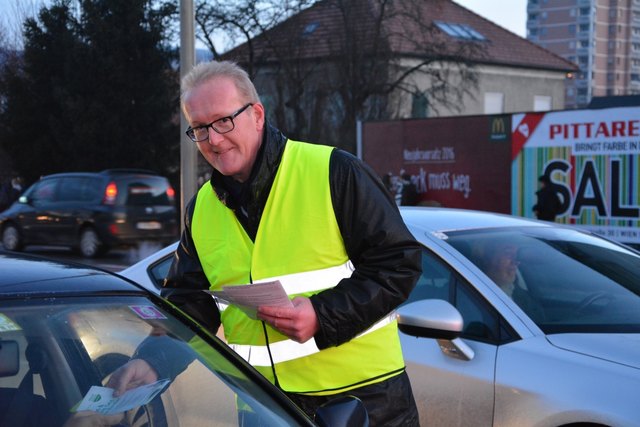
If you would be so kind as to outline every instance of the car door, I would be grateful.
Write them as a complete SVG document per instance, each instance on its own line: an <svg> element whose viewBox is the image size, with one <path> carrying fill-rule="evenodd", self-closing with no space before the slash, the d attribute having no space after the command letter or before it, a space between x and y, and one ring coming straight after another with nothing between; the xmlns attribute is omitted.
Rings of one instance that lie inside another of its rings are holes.
<svg viewBox="0 0 640 427"><path fill-rule="evenodd" d="M95 181L88 177L78 176L70 176L61 178L55 202L51 204L49 212L52 222L50 233L51 237L55 243L69 245L74 245L78 239L78 229L79 225L85 222L91 215L92 201L86 197L87 189L90 183Z"/></svg>
<svg viewBox="0 0 640 427"><path fill-rule="evenodd" d="M22 227L26 240L36 244L46 244L52 242L51 226L55 226L55 220L51 213L51 209L55 203L55 199L59 181L58 179L45 179L34 184L26 194L26 205L24 211L20 213L19 221Z"/></svg>
<svg viewBox="0 0 640 427"><path fill-rule="evenodd" d="M497 313L473 288L470 284L441 259L429 251L423 250L423 274L406 303L424 299L443 299L448 301L460 311L464 320L464 331L459 339L473 351L473 356L468 360L446 350L447 342L401 334L401 341L407 369L418 406L422 425L468 426L473 425L489 426L493 424L494 408L494 377L497 349L500 342L510 340L510 333L502 327L502 323Z"/></svg>

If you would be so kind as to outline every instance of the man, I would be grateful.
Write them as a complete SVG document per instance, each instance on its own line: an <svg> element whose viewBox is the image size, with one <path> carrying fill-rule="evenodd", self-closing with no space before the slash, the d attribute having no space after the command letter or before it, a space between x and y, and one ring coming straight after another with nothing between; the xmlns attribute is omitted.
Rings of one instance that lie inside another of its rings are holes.
<svg viewBox="0 0 640 427"><path fill-rule="evenodd" d="M231 62L199 63L182 81L182 109L190 125L187 135L196 143L201 154L213 167L212 177L189 204L185 214L185 228L162 294L216 332L220 319L210 296L201 290L279 279L292 299L293 308L259 307L256 321L232 304L225 309L222 321L227 342L254 367L285 392L310 416L325 401L341 395L359 396L368 410L371 426L418 425L417 411L404 365L393 310L408 297L421 272L421 249L404 224L395 204L374 172L352 155L330 147L291 141L265 121L265 110L246 72Z"/></svg>
<svg viewBox="0 0 640 427"><path fill-rule="evenodd" d="M517 304L536 322L543 322L545 318L544 307L532 297L526 284L519 270L518 247L515 243L505 240L497 240L487 242L480 265L481 269Z"/></svg>
<svg viewBox="0 0 640 427"><path fill-rule="evenodd" d="M539 189L536 193L537 198L537 202L533 207L534 213L539 220L555 221L556 216L560 211L561 203L555 190L552 188L550 179L547 175L543 175L538 178L539 185Z"/></svg>

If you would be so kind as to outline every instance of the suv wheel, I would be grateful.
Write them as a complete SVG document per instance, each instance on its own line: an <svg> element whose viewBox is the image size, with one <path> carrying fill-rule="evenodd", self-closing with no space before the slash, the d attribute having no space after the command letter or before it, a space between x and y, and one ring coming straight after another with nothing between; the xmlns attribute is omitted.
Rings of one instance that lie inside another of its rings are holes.
<svg viewBox="0 0 640 427"><path fill-rule="evenodd" d="M93 228L86 228L81 231L79 244L79 248L80 252L84 257L89 258L93 258L99 255L104 252L105 248L100 238L96 232Z"/></svg>
<svg viewBox="0 0 640 427"><path fill-rule="evenodd" d="M11 251L20 251L23 247L23 242L18 229L15 225L11 224L7 224L4 228L2 234L2 243L5 249Z"/></svg>

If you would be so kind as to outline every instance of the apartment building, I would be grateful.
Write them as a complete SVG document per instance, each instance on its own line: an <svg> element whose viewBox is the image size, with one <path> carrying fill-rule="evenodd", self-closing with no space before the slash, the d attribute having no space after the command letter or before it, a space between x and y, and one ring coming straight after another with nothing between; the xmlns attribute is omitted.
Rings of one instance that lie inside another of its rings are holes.
<svg viewBox="0 0 640 427"><path fill-rule="evenodd" d="M528 16L527 21L528 39L578 65L579 70L572 79L566 81L565 108L581 108L587 106L593 97L631 95L640 95L640 0L528 0L527 8Z"/></svg>

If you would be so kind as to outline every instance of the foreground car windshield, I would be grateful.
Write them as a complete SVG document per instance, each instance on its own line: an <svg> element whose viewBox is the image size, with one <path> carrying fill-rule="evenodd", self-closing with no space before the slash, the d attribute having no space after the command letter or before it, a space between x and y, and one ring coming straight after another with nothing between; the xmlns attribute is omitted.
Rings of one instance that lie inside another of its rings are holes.
<svg viewBox="0 0 640 427"><path fill-rule="evenodd" d="M264 426L301 425L299 415L292 416L271 394L274 390L265 386L235 359L231 360L221 348L224 344L212 338L213 345L204 341L170 313L145 298L134 296L111 296L107 298L89 297L7 300L0 303L0 425L17 425L14 420L26 420L25 425L62 426L81 402L95 409L109 407L97 394L89 392L93 386L104 386L113 371L129 360L143 341L159 352L169 351L158 359L164 360L167 381L159 383L157 391L147 390L148 396L130 397L134 402L122 411L125 419L116 425L175 426L211 425L224 426L239 426L238 408L250 413Z"/></svg>
<svg viewBox="0 0 640 427"><path fill-rule="evenodd" d="M533 227L529 228L462 231L447 233L446 241L469 259L498 285L506 293L538 324L545 333L592 332L626 333L640 331L640 256L636 253L602 239L572 229Z"/></svg>

